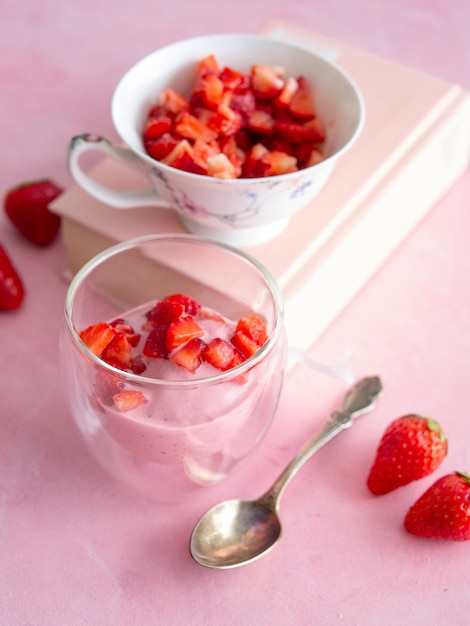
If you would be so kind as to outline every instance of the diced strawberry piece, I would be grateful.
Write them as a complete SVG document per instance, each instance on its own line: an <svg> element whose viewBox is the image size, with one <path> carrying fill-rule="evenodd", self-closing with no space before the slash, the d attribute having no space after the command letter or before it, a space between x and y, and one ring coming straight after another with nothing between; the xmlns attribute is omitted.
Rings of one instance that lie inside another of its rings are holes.
<svg viewBox="0 0 470 626"><path fill-rule="evenodd" d="M137 355L131 360L130 364L130 368L133 373L138 375L143 374L143 373L147 368L147 367L143 360L142 355Z"/></svg>
<svg viewBox="0 0 470 626"><path fill-rule="evenodd" d="M281 92L277 96L274 101L276 106L285 107L289 105L294 95L297 91L299 87L299 84L296 78L290 75L285 81L284 85Z"/></svg>
<svg viewBox="0 0 470 626"><path fill-rule="evenodd" d="M268 339L268 335L265 323L262 320L258 315L251 313L239 319L236 327L236 331L241 331L257 344L258 346L262 346Z"/></svg>
<svg viewBox="0 0 470 626"><path fill-rule="evenodd" d="M210 141L217 138L217 133L203 123L203 122L187 111L183 111L176 116L174 126L174 131L184 138L193 140L200 139L204 141Z"/></svg>
<svg viewBox="0 0 470 626"><path fill-rule="evenodd" d="M118 393L122 390L124 383L120 376L104 369L98 369L96 373L95 384L95 388L96 396L103 402L108 405L112 405L114 395ZM117 369L123 369L121 363L108 363Z"/></svg>
<svg viewBox="0 0 470 626"><path fill-rule="evenodd" d="M293 156L280 151L276 151L268 151L261 159L262 163L266 165L264 176L275 176L298 171L297 163L297 159Z"/></svg>
<svg viewBox="0 0 470 626"><path fill-rule="evenodd" d="M324 156L323 152L316 147L308 143L303 143L301 144L297 144L295 148L295 155L298 161L299 168L303 168L312 166L324 160Z"/></svg>
<svg viewBox="0 0 470 626"><path fill-rule="evenodd" d="M219 145L221 150L228 158L232 164L234 169L235 177L240 177L242 170L243 165L245 161L246 157L245 151L241 149L238 145L236 140L234 136L221 138L219 141Z"/></svg>
<svg viewBox="0 0 470 626"><path fill-rule="evenodd" d="M118 332L107 345L104 349L101 356L102 359L107 362L120 362L125 368L129 367L132 357L131 347L126 335Z"/></svg>
<svg viewBox="0 0 470 626"><path fill-rule="evenodd" d="M252 65L250 77L253 90L256 97L262 99L269 99L275 97L282 91L284 84L283 72L282 68L259 64Z"/></svg>
<svg viewBox="0 0 470 626"><path fill-rule="evenodd" d="M203 175L207 174L207 170L202 163L197 162L194 158L194 151L191 145L187 139L181 139L175 147L161 162L176 168L189 172Z"/></svg>
<svg viewBox="0 0 470 626"><path fill-rule="evenodd" d="M118 411L122 412L126 412L136 408L146 403L147 403L147 399L142 392L135 390L122 390L113 396L113 401Z"/></svg>
<svg viewBox="0 0 470 626"><path fill-rule="evenodd" d="M155 140L159 138L165 133L171 131L172 127L172 120L169 116L165 115L157 118L153 117L149 118L144 128L143 135L144 142Z"/></svg>
<svg viewBox="0 0 470 626"><path fill-rule="evenodd" d="M246 116L251 112L255 110L256 106L256 97L251 89L241 93L232 93L230 99L230 107L234 110Z"/></svg>
<svg viewBox="0 0 470 626"><path fill-rule="evenodd" d="M161 137L156 140L149 140L145 142L145 148L148 154L158 161L162 160L166 157L175 149L179 142L179 139L175 138L171 133L164 133Z"/></svg>
<svg viewBox="0 0 470 626"><path fill-rule="evenodd" d="M256 143L251 149L247 155L247 157L243 166L243 176L249 178L261 177L265 176L265 173L269 166L261 160L263 156L268 153L268 149L261 143Z"/></svg>
<svg viewBox="0 0 470 626"><path fill-rule="evenodd" d="M181 293L178 293L167 296L164 301L177 304L182 306L185 313L191 315L197 315L201 308L201 306L199 302L189 296Z"/></svg>
<svg viewBox="0 0 470 626"><path fill-rule="evenodd" d="M294 145L284 141L275 138L271 138L270 140L266 142L266 146L269 150L274 151L278 151L283 152L289 155L294 156L298 159L299 158L297 154L296 147L304 145L309 145L307 144L298 144Z"/></svg>
<svg viewBox="0 0 470 626"><path fill-rule="evenodd" d="M262 110L257 109L249 114L247 121L247 125L250 130L256 133L268 136L272 134L275 126L275 121L271 115L267 112Z"/></svg>
<svg viewBox="0 0 470 626"><path fill-rule="evenodd" d="M169 353L170 352L187 341L188 341L194 337L201 337L204 335L204 331L195 320L193 316L189 315L184 315L177 320L171 323L168 327L166 335L166 347Z"/></svg>
<svg viewBox="0 0 470 626"><path fill-rule="evenodd" d="M150 358L168 358L168 350L166 344L166 336L169 325L163 325L163 324L151 330L145 342L143 349L143 354Z"/></svg>
<svg viewBox="0 0 470 626"><path fill-rule="evenodd" d="M315 115L315 110L312 92L310 85L306 78L301 76L297 78L298 88L288 105L290 113L297 118L304 120L312 119Z"/></svg>
<svg viewBox="0 0 470 626"><path fill-rule="evenodd" d="M215 177L221 179L232 179L236 178L236 175L234 166L226 155L222 153L220 153L207 158L208 173L210 176Z"/></svg>
<svg viewBox="0 0 470 626"><path fill-rule="evenodd" d="M119 318L111 322L111 326L116 329L117 333L124 333L127 337L128 341L131 346L136 347L140 340L142 334L135 332L134 328L123 319Z"/></svg>
<svg viewBox="0 0 470 626"><path fill-rule="evenodd" d="M222 103L222 99L224 92L224 84L217 75L209 73L201 79L201 84L202 98L207 107L211 109L215 109Z"/></svg>
<svg viewBox="0 0 470 626"><path fill-rule="evenodd" d="M226 104L221 104L217 109L214 115L209 118L208 123L209 128L217 134L215 135L229 136L233 135L241 129L243 125L243 121L241 116L237 111Z"/></svg>
<svg viewBox="0 0 470 626"><path fill-rule="evenodd" d="M189 108L189 103L185 97L172 88L167 88L160 94L160 104L164 107L165 111L172 114L176 114L182 111L187 111Z"/></svg>
<svg viewBox="0 0 470 626"><path fill-rule="evenodd" d="M214 338L204 349L202 353L203 360L209 363L219 370L225 371L237 365L242 362L242 358L240 354L232 344L224 339L220 338Z"/></svg>
<svg viewBox="0 0 470 626"><path fill-rule="evenodd" d="M315 118L306 122L303 126L308 129L311 133L316 135L312 141L315 143L321 143L326 139L326 134L324 126L319 118Z"/></svg>
<svg viewBox="0 0 470 626"><path fill-rule="evenodd" d="M199 139L196 139L193 145L193 153L194 159L197 163L204 164L205 169L207 169L207 159L211 156L220 152L220 148L218 145L217 141L206 142Z"/></svg>
<svg viewBox="0 0 470 626"><path fill-rule="evenodd" d="M153 326L158 326L163 324L167 325L180 317L184 312L184 303L166 298L165 299L157 301L153 308L146 312L146 316L147 320L152 323Z"/></svg>
<svg viewBox="0 0 470 626"><path fill-rule="evenodd" d="M314 127L308 127L309 121L305 124L291 122L277 121L276 119L275 132L276 137L286 142L294 144L306 142L316 143L320 141L318 130Z"/></svg>
<svg viewBox="0 0 470 626"><path fill-rule="evenodd" d="M244 87L246 88L249 84L246 76L242 73L237 71L230 67L225 66L219 74L219 77L223 84L226 89L233 91Z"/></svg>
<svg viewBox="0 0 470 626"><path fill-rule="evenodd" d="M234 334L231 339L232 344L236 347L239 352L246 358L250 357L258 351L260 347L257 343L250 338L242 331L238 329Z"/></svg>
<svg viewBox="0 0 470 626"><path fill-rule="evenodd" d="M180 347L172 352L170 356L171 361L191 372L195 372L202 362L202 353L207 344L199 337L194 337L185 343Z"/></svg>
<svg viewBox="0 0 470 626"><path fill-rule="evenodd" d="M92 353L100 357L106 347L117 333L117 332L109 323L99 322L88 327L79 333L79 337Z"/></svg>

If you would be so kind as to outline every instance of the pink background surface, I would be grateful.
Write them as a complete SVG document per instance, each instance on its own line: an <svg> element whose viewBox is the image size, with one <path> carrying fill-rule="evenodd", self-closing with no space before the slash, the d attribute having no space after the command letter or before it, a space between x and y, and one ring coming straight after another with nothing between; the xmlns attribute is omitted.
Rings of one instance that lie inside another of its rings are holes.
<svg viewBox="0 0 470 626"><path fill-rule="evenodd" d="M342 397L343 384L299 367L287 378L274 426L257 453L236 476L182 504L167 506L143 500L114 484L87 454L72 422L61 389L58 364L58 337L67 285L59 278L65 261L61 240L41 251L20 238L1 214L0 240L15 261L28 291L22 310L0 315L0 621L1 625L148 624L467 624L470 605L467 580L470 545L420 540L404 533L401 522L411 503L439 476L454 470L470 470L470 421L468 417L468 376L470 361L470 256L468 251L470 179L468 171L436 206L310 350L314 357L331 362L351 349L357 374L380 374L386 390L378 408L318 454L290 486L282 501L283 539L270 555L244 568L228 571L205 570L190 560L187 545L192 526L207 507L226 497L259 495ZM282 19L470 88L469 6L466 0L419 0L330 2L315 0L222 3L208 0L203 4L180 0L164 5L142 0L126 3L50 0L3 3L0 43L1 129L0 193L27 179L50 176L66 187L71 183L64 159L68 140L74 134L91 131L114 137L109 111L110 96L121 74L143 55L175 39L212 32L257 31L271 19ZM389 421L409 411L430 415L441 421L450 441L450 452L437 474L379 499L369 494L364 484L379 438Z"/></svg>

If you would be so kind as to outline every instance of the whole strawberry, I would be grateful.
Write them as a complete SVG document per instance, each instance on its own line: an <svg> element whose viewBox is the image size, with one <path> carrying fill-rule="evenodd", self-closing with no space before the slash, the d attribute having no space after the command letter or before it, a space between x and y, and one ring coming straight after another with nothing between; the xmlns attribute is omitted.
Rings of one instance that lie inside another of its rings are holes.
<svg viewBox="0 0 470 626"><path fill-rule="evenodd" d="M395 419L387 428L379 444L375 460L369 474L367 484L370 490L377 495L383 495L399 487L431 474L441 463L447 454L448 448L447 440L438 422L432 419L412 414Z"/></svg>
<svg viewBox="0 0 470 626"><path fill-rule="evenodd" d="M9 311L17 309L22 303L24 295L24 288L20 277L16 269L12 263L4 248L0 244L0 310L5 311Z"/></svg>
<svg viewBox="0 0 470 626"><path fill-rule="evenodd" d="M42 247L50 245L56 237L61 223L60 216L50 211L48 205L63 192L62 188L49 179L44 179L25 183L9 190L4 199L4 208L7 216L24 237L36 245Z"/></svg>
<svg viewBox="0 0 470 626"><path fill-rule="evenodd" d="M470 476L464 473L456 472L440 478L421 496L409 510L404 521L404 527L408 533L421 537L459 541L470 540Z"/></svg>

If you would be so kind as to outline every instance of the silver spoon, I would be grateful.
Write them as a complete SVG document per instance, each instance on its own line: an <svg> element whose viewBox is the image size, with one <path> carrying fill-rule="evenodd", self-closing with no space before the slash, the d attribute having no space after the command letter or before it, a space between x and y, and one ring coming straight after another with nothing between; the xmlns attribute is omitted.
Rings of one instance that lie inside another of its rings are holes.
<svg viewBox="0 0 470 626"><path fill-rule="evenodd" d="M281 536L281 524L277 514L281 497L287 485L308 460L321 448L343 430L351 426L354 418L373 409L382 391L382 385L379 377L368 377L359 381L346 393L341 409L333 413L318 432L304 444L298 453L282 472L272 486L258 500L231 500L220 503L206 512L196 525L192 533L190 543L190 553L195 561L208 568L225 569L237 567L255 560L270 551Z"/></svg>

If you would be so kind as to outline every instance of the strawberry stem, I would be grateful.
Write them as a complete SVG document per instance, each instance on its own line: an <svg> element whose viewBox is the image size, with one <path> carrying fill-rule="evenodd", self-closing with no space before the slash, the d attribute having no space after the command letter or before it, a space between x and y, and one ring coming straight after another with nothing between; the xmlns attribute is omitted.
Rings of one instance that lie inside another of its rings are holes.
<svg viewBox="0 0 470 626"><path fill-rule="evenodd" d="M427 418L426 420L428 428L432 431L439 433L441 443L445 442L446 441L446 437L439 423L435 420L431 418Z"/></svg>

